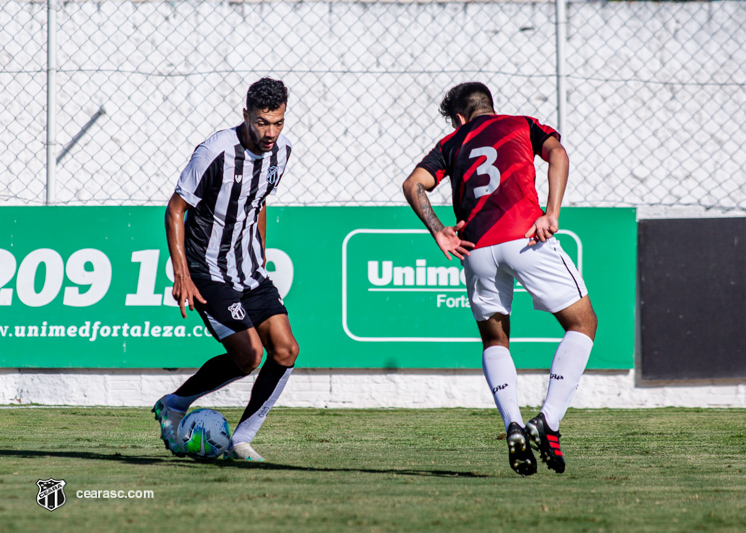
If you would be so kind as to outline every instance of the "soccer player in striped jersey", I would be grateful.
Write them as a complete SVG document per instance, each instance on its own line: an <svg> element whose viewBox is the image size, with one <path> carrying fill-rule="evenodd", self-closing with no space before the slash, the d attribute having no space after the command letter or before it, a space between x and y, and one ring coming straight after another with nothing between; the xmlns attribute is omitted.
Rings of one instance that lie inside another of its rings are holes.
<svg viewBox="0 0 746 533"><path fill-rule="evenodd" d="M447 93L440 106L440 113L451 121L455 131L441 140L408 177L403 186L406 199L429 230L446 257L456 256L464 266L470 303L483 343L483 370L506 429L510 466L521 475L532 475L538 468L530 446L536 446L547 466L559 473L564 471L565 463L559 442L559 425L570 403L589 358L598 323L582 278L554 235L558 231L560 208L568 177L569 161L558 132L530 117L496 115L490 90L481 83L471 82L455 86ZM539 414L524 425L518 404L516 368L509 351L509 331L514 279L518 280L532 296L535 308L553 313L565 331L552 362L547 396ZM450 176L456 227L445 227L433 211L427 196L446 176ZM535 154L548 162L549 192L546 211L541 210L535 185Z"/></svg>
<svg viewBox="0 0 746 533"><path fill-rule="evenodd" d="M266 196L275 193L285 170L291 151L290 141L280 133L284 127L288 93L282 81L264 78L249 86L243 120L239 126L217 132L197 147L179 179L166 211L166 235L174 269L173 296L179 304L182 316L186 318L186 307L197 310L213 337L222 344L226 352L211 359L174 392L159 399L153 409L161 427L161 436L168 450L179 456L183 453L175 439L177 427L190 405L199 398L249 374L259 366L266 347L267 357L255 381L249 402L232 436L231 453L232 458L259 461L264 459L251 447L251 442L286 384L299 352L282 299L265 270Z"/></svg>

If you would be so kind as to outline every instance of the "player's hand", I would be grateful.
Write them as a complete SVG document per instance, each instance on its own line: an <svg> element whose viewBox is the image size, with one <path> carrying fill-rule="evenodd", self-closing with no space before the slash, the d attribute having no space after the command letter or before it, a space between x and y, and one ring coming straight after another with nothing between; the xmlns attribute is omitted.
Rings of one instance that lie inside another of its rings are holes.
<svg viewBox="0 0 746 533"><path fill-rule="evenodd" d="M446 226L439 231L434 233L434 237L438 245L450 262L452 254L462 261L465 257L470 255L469 250L475 247L474 243L460 239L458 232L466 225L465 221L459 221L456 226L450 227Z"/></svg>
<svg viewBox="0 0 746 533"><path fill-rule="evenodd" d="M198 290L189 276L175 276L172 294L174 298L179 304L182 317L186 318L186 307L188 303L189 311L194 311L195 300L203 304L207 303Z"/></svg>
<svg viewBox="0 0 746 533"><path fill-rule="evenodd" d="M523 237L530 239L528 245L532 246L540 242L544 242L552 237L559 229L558 217L552 215L543 215L537 219Z"/></svg>

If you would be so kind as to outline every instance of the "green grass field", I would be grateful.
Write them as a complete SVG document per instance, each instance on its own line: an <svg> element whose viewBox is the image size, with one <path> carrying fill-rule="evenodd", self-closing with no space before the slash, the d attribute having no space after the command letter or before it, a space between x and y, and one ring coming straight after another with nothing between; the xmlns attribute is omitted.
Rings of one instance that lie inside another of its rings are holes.
<svg viewBox="0 0 746 533"><path fill-rule="evenodd" d="M82 408L0 408L0 532L33 532L173 531L316 532L351 531L378 532L451 532L547 531L551 533L589 531L649 532L672 531L746 531L746 411L683 409L631 410L569 410L562 428L567 471L559 476L542 465L533 477L521 478L508 467L504 432L496 409L366 410L274 409L253 444L270 461L256 464L222 461L207 464L170 456L157 437L157 425L148 409ZM37 505L37 479L65 479L67 503L52 513ZM81 499L77 491L153 490L153 499ZM222 410L232 424L241 410Z"/></svg>

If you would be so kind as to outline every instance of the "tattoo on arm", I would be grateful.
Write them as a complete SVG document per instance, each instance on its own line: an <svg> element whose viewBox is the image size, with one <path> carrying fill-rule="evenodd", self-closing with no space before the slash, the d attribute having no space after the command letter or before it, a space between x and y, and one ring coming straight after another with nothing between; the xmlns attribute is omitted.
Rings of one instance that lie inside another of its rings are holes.
<svg viewBox="0 0 746 533"><path fill-rule="evenodd" d="M421 215L423 220L433 233L443 230L444 226L434 212L427 196L427 192L422 184L418 183L416 192L418 205L421 211Z"/></svg>

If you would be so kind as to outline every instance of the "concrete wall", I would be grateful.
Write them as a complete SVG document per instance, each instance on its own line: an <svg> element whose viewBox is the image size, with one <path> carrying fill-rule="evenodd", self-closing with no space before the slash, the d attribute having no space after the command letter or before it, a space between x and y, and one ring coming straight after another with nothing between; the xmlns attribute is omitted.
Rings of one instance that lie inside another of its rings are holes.
<svg viewBox="0 0 746 533"><path fill-rule="evenodd" d="M387 407L416 408L454 407L495 408L485 378L479 370L451 370L447 371L421 370L336 370L299 368L294 371L277 405L293 407L338 408L383 408ZM153 370L30 370L0 369L0 403L13 405L152 406L159 397L176 389L194 370L183 369L175 371ZM572 403L573 408L732 407L746 407L746 383L708 382L641 384L636 383L634 370L626 371L589 371L583 377ZM202 398L197 404L206 407L244 406L248 401L255 374ZM519 402L524 406L542 406L549 376L546 372L518 371Z"/></svg>

